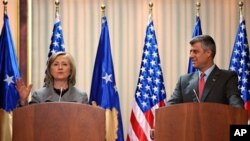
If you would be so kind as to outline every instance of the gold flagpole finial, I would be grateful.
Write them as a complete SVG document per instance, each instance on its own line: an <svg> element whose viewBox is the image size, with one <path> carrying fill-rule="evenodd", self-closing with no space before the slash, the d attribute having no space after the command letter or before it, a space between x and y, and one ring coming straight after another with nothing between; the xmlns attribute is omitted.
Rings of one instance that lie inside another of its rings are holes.
<svg viewBox="0 0 250 141"><path fill-rule="evenodd" d="M153 2L151 0L149 3L149 14L152 14Z"/></svg>
<svg viewBox="0 0 250 141"><path fill-rule="evenodd" d="M7 14L7 7L8 1L7 0L3 0L4 8L4 13Z"/></svg>
<svg viewBox="0 0 250 141"><path fill-rule="evenodd" d="M197 1L196 4L196 15L199 16L199 12L200 8L201 5L199 1Z"/></svg>
<svg viewBox="0 0 250 141"><path fill-rule="evenodd" d="M239 1L239 5L238 3L240 11L240 15L242 15L242 12L244 3L241 1Z"/></svg>
<svg viewBox="0 0 250 141"><path fill-rule="evenodd" d="M55 14L56 18L59 14L59 7L60 3L59 0L55 0L56 10L56 16Z"/></svg>
<svg viewBox="0 0 250 141"><path fill-rule="evenodd" d="M102 16L105 16L105 8L106 8L105 4L102 4L101 7Z"/></svg>

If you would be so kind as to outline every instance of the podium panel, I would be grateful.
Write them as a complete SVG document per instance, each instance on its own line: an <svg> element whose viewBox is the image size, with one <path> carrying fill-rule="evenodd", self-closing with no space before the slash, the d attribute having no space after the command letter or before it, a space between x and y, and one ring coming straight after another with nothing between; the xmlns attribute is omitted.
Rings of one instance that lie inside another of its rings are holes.
<svg viewBox="0 0 250 141"><path fill-rule="evenodd" d="M76 103L64 102L56 103L55 101L50 103L45 103L29 105L24 107L18 108L13 111L13 141L91 141L105 141L105 110L98 107L94 107L89 105Z"/></svg>
<svg viewBox="0 0 250 141"><path fill-rule="evenodd" d="M168 140L173 141L229 141L230 135L230 124L247 124L248 118L247 111L243 109L233 107L228 105L213 103L184 103L182 104L178 104L160 108L156 110L156 114L155 133L154 133L156 141L164 141Z"/></svg>

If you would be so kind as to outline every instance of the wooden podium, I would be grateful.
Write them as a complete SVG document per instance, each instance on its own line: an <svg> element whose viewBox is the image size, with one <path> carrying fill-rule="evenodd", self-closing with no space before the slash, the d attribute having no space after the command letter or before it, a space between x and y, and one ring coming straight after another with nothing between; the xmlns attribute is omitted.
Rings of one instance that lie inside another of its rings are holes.
<svg viewBox="0 0 250 141"><path fill-rule="evenodd" d="M15 109L13 112L13 141L105 141L105 110L98 107L94 107L89 105L66 102L54 103L56 102L50 102L52 103L35 104Z"/></svg>
<svg viewBox="0 0 250 141"><path fill-rule="evenodd" d="M165 140L174 141L229 141L230 135L230 124L247 124L248 118L247 112L246 110L222 104L210 103L189 103L187 104L178 104L165 107L157 109L156 112L155 128L154 135L155 141L167 141Z"/></svg>

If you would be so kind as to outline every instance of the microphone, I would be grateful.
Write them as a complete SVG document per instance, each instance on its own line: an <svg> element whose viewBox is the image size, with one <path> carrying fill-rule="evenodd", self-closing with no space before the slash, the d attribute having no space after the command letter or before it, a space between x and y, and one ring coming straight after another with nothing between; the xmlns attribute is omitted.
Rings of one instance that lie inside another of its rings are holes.
<svg viewBox="0 0 250 141"><path fill-rule="evenodd" d="M61 86L60 90L59 101L58 99L59 103L61 101L61 97L62 93L63 89L62 91L63 88Z"/></svg>
<svg viewBox="0 0 250 141"><path fill-rule="evenodd" d="M199 100L198 96L194 88L193 90L194 94L195 94L196 98L198 101L199 104L200 102L200 98Z"/></svg>

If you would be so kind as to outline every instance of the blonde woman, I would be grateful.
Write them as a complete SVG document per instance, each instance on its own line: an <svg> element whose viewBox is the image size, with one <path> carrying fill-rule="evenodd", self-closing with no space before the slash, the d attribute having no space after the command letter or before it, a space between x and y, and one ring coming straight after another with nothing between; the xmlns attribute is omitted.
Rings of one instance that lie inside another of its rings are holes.
<svg viewBox="0 0 250 141"><path fill-rule="evenodd" d="M63 52L57 52L48 59L45 80L44 79L45 84L44 87L41 88L33 92L31 101L29 102L30 104L34 103L51 102L59 101L72 102L84 103L87 104L88 102L88 98L86 93L81 91L74 86L76 82L76 69L73 58L70 54ZM32 85L32 84L26 86L21 78L16 82L16 86L20 96L20 101L18 105L23 106L28 104L28 97L31 91Z"/></svg>

